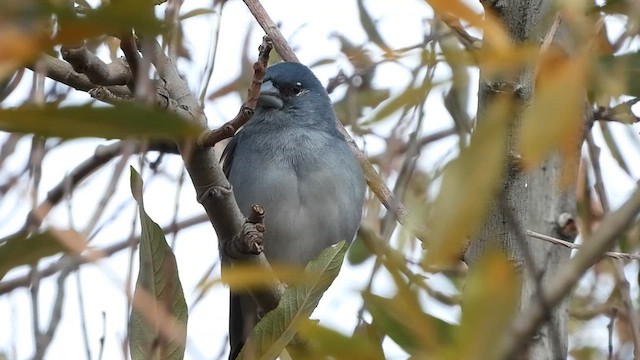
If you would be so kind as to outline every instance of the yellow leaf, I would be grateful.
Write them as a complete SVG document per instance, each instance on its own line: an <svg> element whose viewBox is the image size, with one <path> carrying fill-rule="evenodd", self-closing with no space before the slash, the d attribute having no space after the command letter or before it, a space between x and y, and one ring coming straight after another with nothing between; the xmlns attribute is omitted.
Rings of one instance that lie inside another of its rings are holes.
<svg viewBox="0 0 640 360"><path fill-rule="evenodd" d="M510 37L498 19L490 13L480 14L476 13L470 8L459 0L427 0L436 13L452 15L467 22L471 25L483 30L483 41L487 44L499 51L504 52L510 51L511 43Z"/></svg>
<svg viewBox="0 0 640 360"><path fill-rule="evenodd" d="M559 150L561 154L566 156L574 154L579 148L578 143L584 130L582 121L585 108L585 99L587 62L582 56L568 57L556 52L551 52L543 56L540 63L533 102L525 112L521 125L520 142L520 150L525 168L531 168L537 165L552 151Z"/></svg>
<svg viewBox="0 0 640 360"><path fill-rule="evenodd" d="M424 262L431 266L456 261L464 249L468 237L472 236L484 218L489 205L497 190L503 175L506 161L506 142L509 122L513 116L513 100L505 96L499 96L489 105L471 140L469 147L463 149L458 158L448 164L443 173L441 189L431 209L431 215L428 221L428 227L431 231L428 246L428 252Z"/></svg>
<svg viewBox="0 0 640 360"><path fill-rule="evenodd" d="M500 251L492 251L485 255L470 272L465 287L462 305L462 316L460 325L456 330L455 339L446 351L446 356L438 357L444 359L486 360L495 358L495 352L503 335L511 329L510 325L513 317L516 313L520 288L520 280L514 267Z"/></svg>

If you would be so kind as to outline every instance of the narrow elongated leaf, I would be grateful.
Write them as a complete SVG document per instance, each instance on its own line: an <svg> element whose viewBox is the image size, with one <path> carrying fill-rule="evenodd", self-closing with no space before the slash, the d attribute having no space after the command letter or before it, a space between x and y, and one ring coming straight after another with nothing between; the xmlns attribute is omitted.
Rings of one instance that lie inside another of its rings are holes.
<svg viewBox="0 0 640 360"><path fill-rule="evenodd" d="M402 348L410 354L419 358L438 352L443 345L447 342L452 333L453 326L424 312L418 301L416 292L408 289L405 285L399 285L405 288L392 298L386 298L371 294L363 294L366 306L374 320L373 324L380 329Z"/></svg>
<svg viewBox="0 0 640 360"><path fill-rule="evenodd" d="M136 284L134 296L134 305L129 320L129 344L132 360L167 359L174 360L183 359L186 339L186 329L188 313L174 255L166 242L164 235L160 227L145 212L142 199L142 180L137 172L131 167L131 186L133 195L138 203L142 231L140 241L140 268ZM143 304L144 309L136 305ZM166 331L170 327L175 331Z"/></svg>
<svg viewBox="0 0 640 360"><path fill-rule="evenodd" d="M640 73L640 52L618 55L611 54L603 56L598 59L597 68L599 71L596 81L591 85L601 91L605 91L609 95L615 97L623 94L636 97L640 97L640 85L637 80Z"/></svg>
<svg viewBox="0 0 640 360"><path fill-rule="evenodd" d="M26 237L17 235L8 239L4 244L0 245L0 280L10 270L18 266L33 264L42 258L56 254L68 250L49 232L43 232Z"/></svg>
<svg viewBox="0 0 640 360"><path fill-rule="evenodd" d="M255 327L248 342L239 355L239 359L275 359L290 342L294 337L301 321L307 319L317 306L322 296L339 273L347 248L346 242L342 241L324 250L308 264L305 270L313 280L303 284L294 284L287 288L277 308L267 313Z"/></svg>
<svg viewBox="0 0 640 360"><path fill-rule="evenodd" d="M628 166L617 142L619 138L614 137L612 134L608 124L605 122L599 122L600 128L602 132L603 137L608 148L612 156L618 164L622 170L626 173L631 176L631 171Z"/></svg>
<svg viewBox="0 0 640 360"><path fill-rule="evenodd" d="M484 217L501 181L507 159L506 152L506 142L509 122L513 115L513 106L512 99L502 95L490 104L471 139L469 146L461 151L459 157L446 166L443 174L441 189L433 205L428 224L431 234L426 262L432 264L456 261L464 248L467 238L473 235Z"/></svg>
<svg viewBox="0 0 640 360"><path fill-rule="evenodd" d="M366 245L362 237L367 235L361 228L349 249L347 257L349 263L353 265L357 265L362 263L372 257L373 255Z"/></svg>
<svg viewBox="0 0 640 360"><path fill-rule="evenodd" d="M586 64L584 59L579 57L569 58L559 55L550 54L541 60L533 103L525 112L522 122L520 139L521 153L524 165L528 168L536 166L552 151L560 151L563 155L570 156L579 149L579 142L583 133L582 118L585 107Z"/></svg>
<svg viewBox="0 0 640 360"><path fill-rule="evenodd" d="M202 15L208 15L213 14L217 11L210 9L202 8L198 8L190 11L184 14L179 17L180 21L188 19Z"/></svg>
<svg viewBox="0 0 640 360"><path fill-rule="evenodd" d="M495 353L505 332L510 331L510 325L518 305L518 297L520 289L519 279L513 266L502 253L496 251L488 254L475 266L469 275L465 287L462 308L462 315L461 324L457 330L455 338L447 350L445 355L437 357L441 359L490 360L495 358Z"/></svg>
<svg viewBox="0 0 640 360"><path fill-rule="evenodd" d="M381 48L384 52L389 52L391 51L390 47L386 44L378 30L375 21L371 17L364 4L363 0L357 0L360 22L361 25L370 40Z"/></svg>
<svg viewBox="0 0 640 360"><path fill-rule="evenodd" d="M105 34L116 34L126 32L135 27L137 33L158 34L162 31L162 22L155 17L152 1L112 1L104 4L96 9L86 9L83 14L79 14L67 6L59 6L51 9L58 17L60 29L53 41L54 43L69 44L89 38L101 36Z"/></svg>
<svg viewBox="0 0 640 360"><path fill-rule="evenodd" d="M419 105L420 103L424 101L429 89L433 85L428 81L426 81L419 86L407 88L405 91L396 97L381 105L378 111L372 119L367 121L364 125L367 125L375 123L388 117L393 114L393 113L406 107L411 107Z"/></svg>
<svg viewBox="0 0 640 360"><path fill-rule="evenodd" d="M41 108L32 106L0 110L0 130L9 132L22 133L33 133L50 137L74 138L81 137L122 138L162 138L171 139L197 136L201 130L199 126L188 122L171 113L129 104L123 104L113 107L101 107L79 106L58 108L49 106Z"/></svg>
<svg viewBox="0 0 640 360"><path fill-rule="evenodd" d="M356 359L368 359L373 360L380 359L384 359L384 354L380 343L374 343L371 339L355 333L354 336L347 336L336 331L320 325L313 321L302 321L299 334L304 340L304 345L301 353L293 358L309 358L305 350L317 358L343 359L347 360ZM295 354L296 350L292 345L289 350L290 354Z"/></svg>

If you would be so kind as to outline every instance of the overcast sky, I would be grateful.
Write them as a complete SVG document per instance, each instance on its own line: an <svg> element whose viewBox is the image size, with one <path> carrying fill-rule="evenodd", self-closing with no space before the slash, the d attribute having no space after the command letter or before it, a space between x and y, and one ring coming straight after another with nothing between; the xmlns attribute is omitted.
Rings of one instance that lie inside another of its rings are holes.
<svg viewBox="0 0 640 360"><path fill-rule="evenodd" d="M76 359L84 357L78 306L77 280L81 283L92 355L96 360L101 336L105 336L104 359L120 359L128 315L124 293L130 253L124 251L103 261L82 267L79 280L74 276L69 277L66 285L67 295L62 322L47 353L46 359ZM329 35L336 32L342 34L355 43L364 43L367 37L359 25L355 1L288 1L263 1L269 14L281 25L285 37L290 40L302 62L308 64L323 58L339 58L339 42ZM196 307L190 308L187 359L213 359L226 345L228 310L228 290L218 285ZM209 89L215 90L238 75L243 40L247 31L252 31L251 49L257 49L263 35L241 1L230 1L224 8L215 68ZM425 22L432 14L422 1L413 0L387 1L366 1L367 7L379 22L380 31L393 49L421 43ZM371 271L371 262L357 267L345 266L341 274L321 303L314 316L333 328L351 334L356 322L356 314L361 304L357 292L365 286ZM215 232L206 224L180 232L175 250L187 304L191 304L198 292L195 285L218 256ZM29 359L33 354L33 335L29 292L22 289L0 297L0 353L5 352L12 359ZM91 216L115 166L113 162L76 188L71 207L60 204L49 216L45 224L67 229L71 212L74 225L81 229ZM162 174L151 179L145 175L145 206L150 216L162 226L173 221L176 193L175 180L180 177L181 159L166 155L161 166ZM95 246L111 244L128 237L136 210L130 194L128 173L124 173L101 221L106 226L92 242ZM207 15L185 21L186 47L191 51L193 62L180 62L179 69L185 73L193 89L199 90L212 34L218 16ZM103 140L87 139L72 141L51 152L44 160L40 199L76 165L90 156L98 144L109 143ZM0 202L0 237L12 233L24 223L29 207L25 199L28 189L23 183L22 193L13 192ZM222 124L237 113L242 99L234 95L206 104L206 111L212 127ZM634 181L623 175L612 161L603 161L605 175L615 180L608 190L614 204L620 204L634 187ZM424 126L424 134L450 127L452 123L436 91L428 101L428 119ZM391 64L380 67L375 80L386 88L390 83L397 93L411 80L402 66ZM188 178L179 194L178 220L202 213ZM41 325L48 325L52 300L55 295L55 277L42 281L40 292ZM427 148L422 158L422 165L428 167L456 147L452 138ZM23 166L30 149L30 142L25 139L19 145L17 155L11 158L0 175L0 182ZM449 322L458 321L459 311L424 298L427 311ZM348 63L343 61L313 69L324 84L342 66L348 69ZM394 292L387 278L378 276L374 290L381 295L390 295ZM453 287L439 275L432 275L428 281L445 293L454 291ZM406 358L398 347L387 341L385 348L390 359ZM182 12L210 4L204 1L186 1ZM6 106L20 101L29 87L2 103ZM366 149L371 153L379 152L381 144L370 138ZM601 341L606 327L596 326L593 333ZM9 272L6 279L25 274L26 268ZM82 94L71 97L68 103L83 101L88 98ZM384 123L375 130L382 133L390 131ZM138 159L133 157L130 163L140 169ZM632 163L636 177L640 171L637 163ZM410 57L402 61L413 63L416 59ZM438 75L445 79L449 74L445 71ZM476 107L473 95L470 108ZM109 220L114 213L118 219ZM472 74L472 83L478 77Z"/></svg>

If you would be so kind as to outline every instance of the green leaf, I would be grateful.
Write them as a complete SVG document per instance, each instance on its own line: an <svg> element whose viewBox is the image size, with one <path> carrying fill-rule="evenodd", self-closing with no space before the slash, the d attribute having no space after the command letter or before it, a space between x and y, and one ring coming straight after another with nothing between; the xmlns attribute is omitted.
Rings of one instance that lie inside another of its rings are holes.
<svg viewBox="0 0 640 360"><path fill-rule="evenodd" d="M374 21L371 17L366 8L363 0L358 0L357 2L359 14L360 23L363 29L366 33L370 41L371 41L381 48L385 53L390 53L391 51L390 47L383 40Z"/></svg>
<svg viewBox="0 0 640 360"><path fill-rule="evenodd" d="M441 37L438 41L447 62L452 72L452 86L444 96L444 104L451 116L458 132L471 133L473 122L470 118L467 112L470 92L470 84L466 61L459 56L460 46L458 41L450 37ZM462 138L461 145L466 143Z"/></svg>
<svg viewBox="0 0 640 360"><path fill-rule="evenodd" d="M60 44L73 44L83 40L108 34L112 35L130 32L133 27L138 35L142 33L153 35L161 33L164 23L155 17L153 2L149 1L112 1L94 9L87 9L81 15L68 6L60 6L53 9L57 16L60 24L60 30L52 42Z"/></svg>
<svg viewBox="0 0 640 360"><path fill-rule="evenodd" d="M402 348L410 354L422 359L429 354L433 354L449 341L453 326L424 312L418 301L416 292L409 289L404 285L400 285L402 289L392 298L386 298L371 294L362 294L367 308L373 317L373 325L379 328Z"/></svg>
<svg viewBox="0 0 640 360"><path fill-rule="evenodd" d="M357 265L362 263L371 258L373 254L366 245L361 236L367 236L361 228L355 239L350 247L348 252L347 259L351 265Z"/></svg>
<svg viewBox="0 0 640 360"><path fill-rule="evenodd" d="M384 354L381 345L360 334L356 334L350 337L318 324L314 321L303 321L300 326L299 335L304 341L303 346L300 346L300 355L293 358L310 358L311 354L317 358L340 359L350 360L353 359L369 359L373 360L380 359L384 359ZM296 346L292 346L287 350L293 355L298 350Z"/></svg>
<svg viewBox="0 0 640 360"><path fill-rule="evenodd" d="M407 88L404 92L380 106L380 108L372 119L365 122L363 126L375 123L388 117L397 111L407 107L414 107L425 101L425 98L429 90L432 85L430 81L425 81L420 86Z"/></svg>
<svg viewBox="0 0 640 360"><path fill-rule="evenodd" d="M194 17L195 17L202 15L206 15L213 14L217 11L210 9L202 8L198 8L190 11L180 16L179 19L181 21Z"/></svg>
<svg viewBox="0 0 640 360"><path fill-rule="evenodd" d="M591 86L604 92L611 96L616 97L623 94L636 97L640 97L640 83L636 80L640 74L640 52L630 53L620 55L606 55L599 58L596 67L596 78Z"/></svg>
<svg viewBox="0 0 640 360"><path fill-rule="evenodd" d="M175 360L184 358L188 311L178 273L176 261L171 249L167 243L160 227L145 212L142 199L142 180L137 172L131 167L131 187L133 195L138 203L142 230L139 250L140 268L134 294L134 306L129 317L129 346L132 360L166 359Z"/></svg>
<svg viewBox="0 0 640 360"><path fill-rule="evenodd" d="M238 359L276 359L295 336L301 321L306 320L317 306L322 296L331 284L339 272L348 246L344 240L334 245L324 250L306 266L305 271L312 280L304 284L295 284L288 287L276 308L265 315L253 330L249 340L239 355ZM247 354L247 349L251 349L251 353Z"/></svg>
<svg viewBox="0 0 640 360"><path fill-rule="evenodd" d="M98 137L111 139L116 138L151 138L178 139L197 136L202 130L198 125L186 121L172 113L130 104L121 104L114 107L102 107L80 106L58 108L53 106L38 107L30 106L0 110L0 130L17 133L33 133L49 137L73 138L82 137Z"/></svg>
<svg viewBox="0 0 640 360"><path fill-rule="evenodd" d="M513 265L508 260L504 254L499 251L493 251L484 256L470 272L465 287L462 305L462 314L461 323L457 330L455 339L448 348L445 355L437 358L444 359L487 360L494 359L501 340L506 332L511 331L511 322L517 310L520 290L520 280Z"/></svg>
<svg viewBox="0 0 640 360"><path fill-rule="evenodd" d="M25 238L23 234L15 235L6 240L0 247L0 278L1 280L8 271L18 266L34 264L42 258L54 255L58 253L67 251L67 248L63 246L51 232L44 232L32 235Z"/></svg>

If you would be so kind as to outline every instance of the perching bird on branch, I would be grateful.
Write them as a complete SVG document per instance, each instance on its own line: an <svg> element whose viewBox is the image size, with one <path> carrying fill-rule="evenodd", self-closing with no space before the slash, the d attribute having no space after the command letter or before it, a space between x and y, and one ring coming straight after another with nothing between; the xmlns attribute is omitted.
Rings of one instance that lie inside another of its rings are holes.
<svg viewBox="0 0 640 360"><path fill-rule="evenodd" d="M365 181L358 163L336 125L336 116L327 92L309 68L301 64L284 62L267 68L254 116L233 138L223 152L223 169L233 187L236 200L243 214L249 216L252 204L260 204L265 210L264 254L271 264L304 265L322 250L342 240L352 241L359 226L364 199ZM230 359L236 358L257 320L257 305L247 293L232 293L230 303Z"/></svg>

